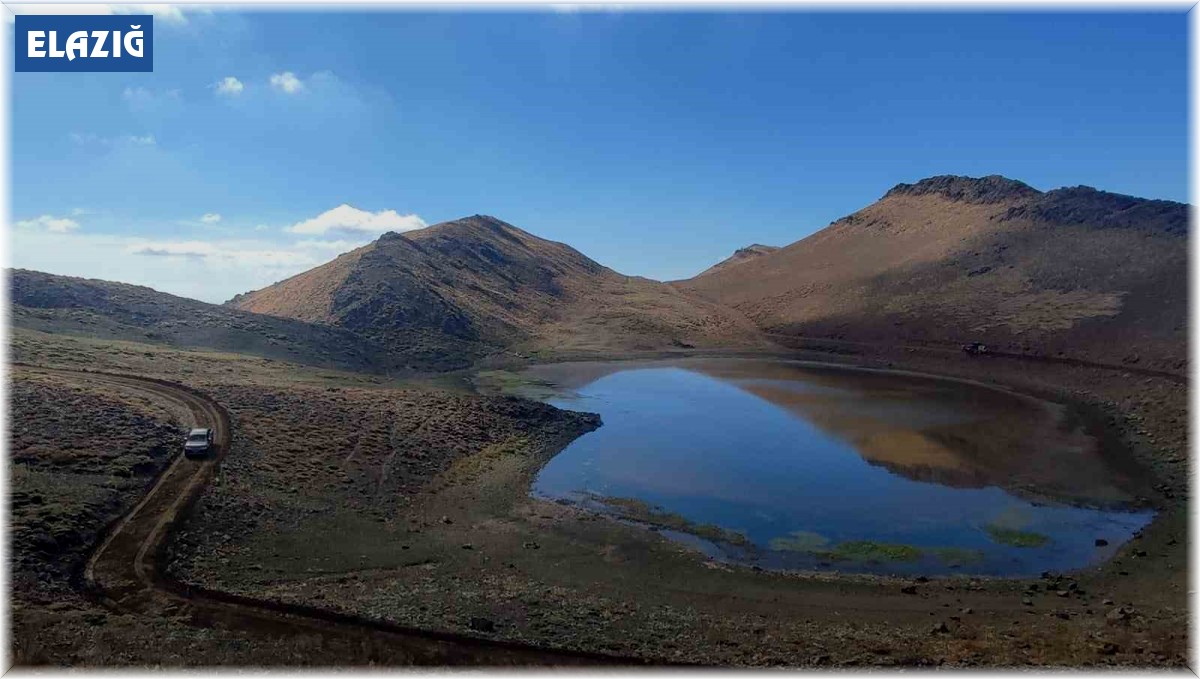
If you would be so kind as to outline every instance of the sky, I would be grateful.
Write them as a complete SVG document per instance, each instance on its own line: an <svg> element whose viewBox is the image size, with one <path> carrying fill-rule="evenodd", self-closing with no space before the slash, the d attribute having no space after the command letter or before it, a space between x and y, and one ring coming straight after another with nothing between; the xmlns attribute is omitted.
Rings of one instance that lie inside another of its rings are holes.
<svg viewBox="0 0 1200 679"><path fill-rule="evenodd" d="M62 274L125 281L215 303L305 270L389 231L411 229L478 213L493 215L537 235L565 243L623 273L665 280L689 277L751 242L785 246L878 199L893 185L939 174L1003 174L1042 189L1081 185L1147 197L1187 201L1187 14L931 13L543 11L537 12L237 12L157 6L153 73L13 73L12 82L10 265ZM137 9L94 5L90 11Z"/></svg>

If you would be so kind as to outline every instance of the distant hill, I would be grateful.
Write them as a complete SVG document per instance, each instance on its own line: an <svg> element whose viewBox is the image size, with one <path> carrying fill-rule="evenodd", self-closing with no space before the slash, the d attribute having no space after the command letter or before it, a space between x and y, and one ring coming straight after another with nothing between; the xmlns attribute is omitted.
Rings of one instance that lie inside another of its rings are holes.
<svg viewBox="0 0 1200 679"><path fill-rule="evenodd" d="M779 247L759 244L753 244L737 250L728 258L716 264L697 275L696 278L713 274L744 263L755 260L762 256L777 251Z"/></svg>
<svg viewBox="0 0 1200 679"><path fill-rule="evenodd" d="M770 333L886 343L983 341L1004 350L1179 369L1187 354L1187 204L1114 194L1083 186L1042 192L1023 183L998 176L980 178L941 176L894 187L880 200L787 247L755 258L753 267L727 266L675 284L681 289L741 311Z"/></svg>
<svg viewBox="0 0 1200 679"><path fill-rule="evenodd" d="M705 346L754 345L762 342L757 330L742 315L663 283L616 273L563 244L544 240L493 217L478 215L409 232L385 234L374 242L309 271L226 302L231 308L345 328L373 339L398 354L428 357L438 353L475 359L503 348L596 351L649 350Z"/></svg>
<svg viewBox="0 0 1200 679"><path fill-rule="evenodd" d="M375 372L397 371L406 368L423 368L389 355L385 347L345 330L293 320L265 316L167 294L145 287L98 280L60 276L18 269L9 271L12 325L44 332L154 343L186 348L210 349L254 355L322 367Z"/></svg>

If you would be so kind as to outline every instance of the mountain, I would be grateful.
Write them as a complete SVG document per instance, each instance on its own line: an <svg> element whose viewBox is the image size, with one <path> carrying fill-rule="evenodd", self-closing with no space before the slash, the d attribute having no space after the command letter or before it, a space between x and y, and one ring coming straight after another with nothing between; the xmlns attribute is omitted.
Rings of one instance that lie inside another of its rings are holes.
<svg viewBox="0 0 1200 679"><path fill-rule="evenodd" d="M1187 351L1187 205L1115 194L1081 186L1043 192L1000 175L980 178L940 176L894 187L878 201L793 244L754 259L753 267L727 266L675 284L682 290L738 310L772 334L885 343L983 341L1001 350L1175 369L1182 367Z"/></svg>
<svg viewBox="0 0 1200 679"><path fill-rule="evenodd" d="M651 350L702 346L755 345L763 341L755 328L741 315L667 284L614 272L564 244L544 240L493 217L478 215L408 232L383 234L378 240L316 268L257 291L239 295L227 303L231 308L345 328L377 341L395 353L434 363L438 357L459 357L464 363L504 349L535 351L541 349L595 351Z"/></svg>
<svg viewBox="0 0 1200 679"><path fill-rule="evenodd" d="M18 269L9 271L12 326L45 332L169 345L174 347L228 351L323 367L374 372L382 372L414 367L389 355L385 347L341 329L299 321L260 315L163 293L146 287L106 281L61 276Z"/></svg>
<svg viewBox="0 0 1200 679"><path fill-rule="evenodd" d="M730 257L716 264L697 275L696 278L713 274L744 263L755 260L762 256L777 251L779 247L759 244L752 244L752 245L739 249L733 253Z"/></svg>

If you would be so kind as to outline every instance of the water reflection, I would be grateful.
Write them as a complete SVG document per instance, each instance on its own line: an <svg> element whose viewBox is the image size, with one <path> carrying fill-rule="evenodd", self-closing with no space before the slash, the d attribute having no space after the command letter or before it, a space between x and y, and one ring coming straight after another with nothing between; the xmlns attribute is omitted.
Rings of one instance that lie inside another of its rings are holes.
<svg viewBox="0 0 1200 679"><path fill-rule="evenodd" d="M1020 574L1079 567L1104 558L1151 518L1151 511L1135 509L1138 496L1149 494L1145 475L1107 452L1074 416L1060 406L1009 393L943 380L818 368L782 362L697 360L665 363L595 363L536 366L525 376L559 386L564 392L548 400L562 407L601 413L605 425L576 441L547 464L533 484L537 495L571 500L693 536L699 536L711 555L777 568L834 568L847 571Z"/></svg>

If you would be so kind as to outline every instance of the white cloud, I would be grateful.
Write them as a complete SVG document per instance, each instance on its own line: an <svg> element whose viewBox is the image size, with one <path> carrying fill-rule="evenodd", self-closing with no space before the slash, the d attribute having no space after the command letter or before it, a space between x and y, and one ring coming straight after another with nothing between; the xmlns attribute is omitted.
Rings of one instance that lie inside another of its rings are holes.
<svg viewBox="0 0 1200 679"><path fill-rule="evenodd" d="M314 265L317 261L310 255L281 247L274 247L270 244L251 241L158 241L140 239L129 244L125 250L130 254L142 256L205 259L213 262L256 267L305 267Z"/></svg>
<svg viewBox="0 0 1200 679"><path fill-rule="evenodd" d="M270 82L271 86L287 94L296 94L305 90L305 84L290 71L286 71L281 73L270 75Z"/></svg>
<svg viewBox="0 0 1200 679"><path fill-rule="evenodd" d="M53 233L67 233L78 229L81 225L76 221L69 218L57 218L51 215L42 215L33 219L17 221L16 228L43 231Z"/></svg>
<svg viewBox="0 0 1200 679"><path fill-rule="evenodd" d="M196 229L195 236L178 237L105 233L81 229L75 220L48 215L17 222L10 241L11 265L58 274L125 282L218 304L240 293L258 289L325 263L342 253L361 247L383 231L422 228L426 223L415 215L401 215L392 210L369 212L343 205L313 218L282 230L262 224L226 227L225 217L217 224L218 213L208 213L183 225Z"/></svg>
<svg viewBox="0 0 1200 679"><path fill-rule="evenodd" d="M244 89L244 84L238 78L231 76L227 76L213 85L218 95L231 96L236 96L242 93Z"/></svg>
<svg viewBox="0 0 1200 679"><path fill-rule="evenodd" d="M294 244L296 248L304 250L310 250L341 253L350 251L365 244L360 240L350 240L342 239L332 240L307 239L298 241Z"/></svg>
<svg viewBox="0 0 1200 679"><path fill-rule="evenodd" d="M415 214L402 215L393 210L382 210L375 213L355 208L347 204L342 204L315 217L295 224L284 229L289 232L308 235L321 235L331 232L370 234L380 234L390 231L408 231L427 227L426 222Z"/></svg>
<svg viewBox="0 0 1200 679"><path fill-rule="evenodd" d="M156 146L156 138L153 134L139 135L125 135L117 137L106 137L90 133L71 133L69 137L73 143L83 146L96 145L109 147L121 144L127 144L137 146Z"/></svg>

